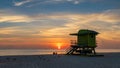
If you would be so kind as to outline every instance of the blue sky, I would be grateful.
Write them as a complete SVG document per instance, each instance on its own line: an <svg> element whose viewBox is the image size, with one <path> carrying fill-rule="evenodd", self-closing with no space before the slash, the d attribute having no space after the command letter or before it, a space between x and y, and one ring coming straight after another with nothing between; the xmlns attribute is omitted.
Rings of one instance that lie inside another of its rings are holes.
<svg viewBox="0 0 120 68"><path fill-rule="evenodd" d="M101 33L98 37L99 47L100 48L120 48L120 42L119 44L120 36L120 18L120 0L1 0L0 3L0 31L1 29L0 36L1 37L0 40L1 48L44 48L49 47L48 43L49 44L51 44L51 46L55 43L61 42L68 45L69 44L69 40L74 38L69 36L69 33L73 32L77 32L80 29L88 29L95 30ZM55 39L58 41L51 41L51 39ZM18 46L14 46L17 44L18 44ZM27 46L30 45L31 45L31 47ZM104 43L101 41L105 41ZM23 45L27 45L25 46L23 47ZM32 46L35 45L37 46Z"/></svg>
<svg viewBox="0 0 120 68"><path fill-rule="evenodd" d="M99 12L111 9L119 9L120 3L119 5L120 1L118 0L1 0L0 3L0 8L2 9L6 9L13 10L19 13L27 13L31 14L40 13L48 13L61 12L65 12L80 13L88 13L95 12Z"/></svg>

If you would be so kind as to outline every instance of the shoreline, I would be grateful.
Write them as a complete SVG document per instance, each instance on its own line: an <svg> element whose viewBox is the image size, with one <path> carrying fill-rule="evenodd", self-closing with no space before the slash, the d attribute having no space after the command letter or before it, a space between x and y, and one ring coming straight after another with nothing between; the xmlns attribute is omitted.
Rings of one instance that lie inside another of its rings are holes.
<svg viewBox="0 0 120 68"><path fill-rule="evenodd" d="M39 54L27 55L29 54L25 55L26 54L20 55L22 54L18 55L1 55L0 57L5 57L9 56L7 57L12 56L38 56L47 55L45 56L49 55L53 55L52 51L51 54ZM120 54L120 52L97 52L97 55L101 55L114 54ZM55 54L58 55L67 55L65 53L63 54L59 53L61 54ZM81 56L78 54L72 54L75 56Z"/></svg>
<svg viewBox="0 0 120 68"><path fill-rule="evenodd" d="M67 54L65 52L67 51L65 50L53 50L49 49L51 50L47 49L49 50L43 49L42 50L40 49L35 50L37 49L8 49L6 50L0 50L0 56L5 56L18 55L42 55L49 54L53 54L53 52L57 52L57 54ZM112 53L116 52L120 52L120 50L118 49L96 49L96 53L109 53L114 52Z"/></svg>

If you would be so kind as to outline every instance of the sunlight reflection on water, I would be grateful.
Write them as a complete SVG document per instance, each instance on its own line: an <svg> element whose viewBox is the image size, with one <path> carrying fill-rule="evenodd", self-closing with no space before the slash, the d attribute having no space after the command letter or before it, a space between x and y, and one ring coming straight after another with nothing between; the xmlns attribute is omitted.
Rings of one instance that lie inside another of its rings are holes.
<svg viewBox="0 0 120 68"><path fill-rule="evenodd" d="M57 52L59 54L65 54L66 52L66 50L53 50L43 49L45 50L41 49L43 50L39 49L7 49L3 50L4 49L0 50L0 56L13 55L40 55L49 54L53 54L53 52ZM120 52L120 49L96 49L96 52L100 53L101 52L105 53L116 52Z"/></svg>

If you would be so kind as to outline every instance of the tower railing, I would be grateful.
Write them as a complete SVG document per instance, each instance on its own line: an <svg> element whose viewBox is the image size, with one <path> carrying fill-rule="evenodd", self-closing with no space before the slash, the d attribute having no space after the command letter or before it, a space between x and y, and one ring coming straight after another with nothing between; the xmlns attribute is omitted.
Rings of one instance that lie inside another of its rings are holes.
<svg viewBox="0 0 120 68"><path fill-rule="evenodd" d="M71 45L77 45L77 40L69 40L71 41Z"/></svg>

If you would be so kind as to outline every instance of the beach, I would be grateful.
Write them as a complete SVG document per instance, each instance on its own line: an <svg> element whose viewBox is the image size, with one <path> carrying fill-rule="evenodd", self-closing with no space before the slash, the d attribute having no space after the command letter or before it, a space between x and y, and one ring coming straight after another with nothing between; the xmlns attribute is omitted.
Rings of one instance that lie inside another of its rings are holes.
<svg viewBox="0 0 120 68"><path fill-rule="evenodd" d="M88 57L88 56L72 55L60 55L62 54L54 55L47 55L49 54L45 55L22 55L16 56L18 55L14 56L0 56L0 68L120 68L120 53L100 53L104 55L104 56Z"/></svg>

